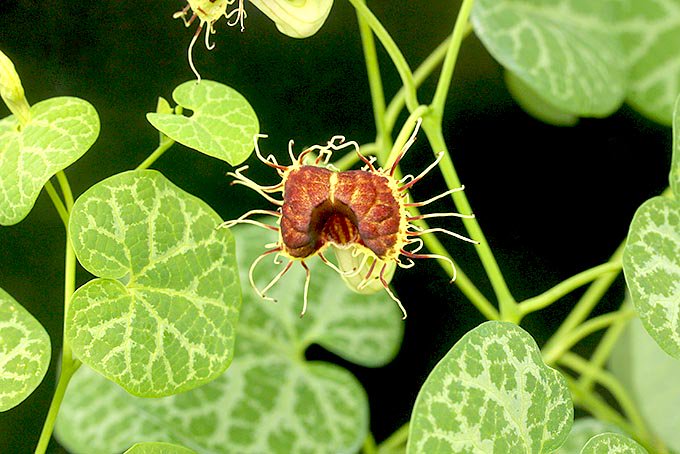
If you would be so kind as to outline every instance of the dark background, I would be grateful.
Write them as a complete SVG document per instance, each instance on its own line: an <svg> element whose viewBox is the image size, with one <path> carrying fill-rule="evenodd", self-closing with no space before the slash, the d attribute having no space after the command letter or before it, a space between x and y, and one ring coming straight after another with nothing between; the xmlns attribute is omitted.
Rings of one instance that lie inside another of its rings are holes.
<svg viewBox="0 0 680 454"><path fill-rule="evenodd" d="M624 239L635 208L667 186L672 131L647 120L625 106L608 119L584 119L574 128L549 127L524 114L507 94L501 69L473 35L464 42L447 106L444 126L453 159L475 211L516 299L528 298L587 268L603 263ZM170 16L184 5L180 1L144 2L113 0L95 2L0 0L0 48L14 61L31 104L58 95L74 95L90 101L100 113L101 135L90 152L66 170L76 195L110 175L135 167L157 146L158 134L145 120L145 113L155 109L157 95L170 100L173 87L192 78L185 53L193 32ZM203 77L233 86L249 100L259 117L262 132L270 135L264 149L284 157L288 138L294 138L299 147L325 142L336 133L364 143L374 140L374 128L364 64L353 10L346 1L338 0L320 33L301 41L281 35L269 19L249 5L245 33L218 22L214 51L206 51L200 38L193 53ZM398 272L393 284L409 312L403 348L395 362L381 369L367 369L347 363L313 346L307 356L337 361L360 377L370 396L373 434L380 441L408 420L417 391L433 366L461 335L484 320L435 264L419 262L415 268ZM56 364L61 345L64 231L56 212L43 191L30 215L15 227L0 227L0 285L44 324L52 338L53 360L43 384L20 406L0 415L0 452L33 452L55 384ZM180 187L206 200L223 218L234 218L250 208L267 206L260 197L243 187L229 187L228 164L176 145L154 165ZM415 68L453 28L458 1L394 0L368 2ZM522 324L542 344L574 305L579 291L526 320ZM493 296L471 245L441 237L465 271L488 297ZM422 169L433 159L423 133L403 163L405 168ZM416 187L415 197L422 200L446 189L440 177L433 173L427 184ZM399 78L381 50L385 86L389 97L400 87ZM616 308L624 293L621 279L595 312L600 313ZM262 182L274 181L271 172L258 174L254 165L249 176ZM429 101L435 82L431 80L420 92L421 103ZM80 270L79 286L89 278ZM50 451L63 452L53 440ZM452 210L444 203L431 209ZM2 104L0 118L9 113Z"/></svg>

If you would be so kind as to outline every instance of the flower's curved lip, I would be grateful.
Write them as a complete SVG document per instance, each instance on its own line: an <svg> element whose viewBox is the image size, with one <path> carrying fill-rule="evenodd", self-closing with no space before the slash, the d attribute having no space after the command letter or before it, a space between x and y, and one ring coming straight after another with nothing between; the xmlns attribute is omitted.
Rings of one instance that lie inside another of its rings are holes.
<svg viewBox="0 0 680 454"><path fill-rule="evenodd" d="M294 2L287 0L251 0L252 3L272 20L274 21L279 31L293 38L303 38L308 37L316 33L324 23L329 14L334 0L298 0Z"/></svg>

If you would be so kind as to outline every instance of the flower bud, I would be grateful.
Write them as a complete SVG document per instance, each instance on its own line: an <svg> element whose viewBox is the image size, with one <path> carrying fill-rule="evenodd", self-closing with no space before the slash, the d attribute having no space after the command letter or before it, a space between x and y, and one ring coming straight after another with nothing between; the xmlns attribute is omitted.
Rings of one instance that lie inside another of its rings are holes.
<svg viewBox="0 0 680 454"><path fill-rule="evenodd" d="M25 96L23 88L19 77L11 60L0 50L0 96L13 114L14 114L21 125L26 125L30 120L30 108Z"/></svg>
<svg viewBox="0 0 680 454"><path fill-rule="evenodd" d="M332 6L333 0L250 0L253 4L275 22L279 30L290 37L299 38L309 37L317 32L326 20Z"/></svg>

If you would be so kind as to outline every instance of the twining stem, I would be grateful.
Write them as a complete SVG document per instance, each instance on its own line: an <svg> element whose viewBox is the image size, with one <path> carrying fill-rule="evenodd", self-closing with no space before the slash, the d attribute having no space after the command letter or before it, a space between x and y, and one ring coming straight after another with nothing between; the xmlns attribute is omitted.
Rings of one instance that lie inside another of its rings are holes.
<svg viewBox="0 0 680 454"><path fill-rule="evenodd" d="M617 401L623 410L633 427L633 431L629 432L637 438L648 447L655 444L643 418L639 413L635 404L625 389L621 384L618 379L608 372L603 370L594 370L589 362L574 353L566 353L560 358L559 363L581 374L587 371L593 376L598 383L610 391L612 395ZM658 446L650 451L653 452L659 452Z"/></svg>
<svg viewBox="0 0 680 454"><path fill-rule="evenodd" d="M561 343L562 338L572 331L587 318L617 277L618 272L610 272L602 275L595 280L586 291L577 303L574 308L556 331L544 346L544 352L548 353L555 348ZM621 243L608 262L621 268L621 262L625 243Z"/></svg>
<svg viewBox="0 0 680 454"><path fill-rule="evenodd" d="M476 218L463 218L463 222L471 238L481 243L475 247L498 300L500 311L500 319L517 323L521 317L518 306L511 294L490 247ZM453 188L460 187L461 183L458 177L449 154L443 135L440 121L435 120L430 116L423 118L423 127L433 150L437 152L444 151L445 155L438 165L448 187ZM453 201L458 211L464 214L471 214L472 210L463 190L452 194Z"/></svg>
<svg viewBox="0 0 680 454"><path fill-rule="evenodd" d="M362 0L349 0L355 9L358 15L364 19L388 53L394 64L400 76L405 92L405 100L409 111L413 111L418 107L419 103L417 99L416 86L413 78L413 74L401 51L384 27Z"/></svg>
<svg viewBox="0 0 680 454"><path fill-rule="evenodd" d="M379 452L389 452L392 450L396 450L399 448L403 448L407 441L411 423L407 422L394 432L386 439L379 445Z"/></svg>
<svg viewBox="0 0 680 454"><path fill-rule="evenodd" d="M362 453L365 454L376 454L378 453L378 449L374 438L372 433L369 432L367 435L362 448Z"/></svg>
<svg viewBox="0 0 680 454"><path fill-rule="evenodd" d="M60 217L65 227L68 228L68 221L69 215L67 210L59 196L55 188L52 184L50 180L45 185L45 189Z"/></svg>
<svg viewBox="0 0 680 454"><path fill-rule="evenodd" d="M463 0L453 30L436 89L431 103L432 113L436 118L442 118L445 104L453 77L453 73L456 65L457 59L462 41L466 35L466 31L468 27L468 20L474 4L474 0Z"/></svg>
<svg viewBox="0 0 680 454"><path fill-rule="evenodd" d="M385 116L386 105L383 86L373 33L370 27L362 15L357 10L357 17L367 72L373 108L374 121L376 126L376 144L378 148L377 156L380 162L384 162L386 154L391 147L390 132L386 127Z"/></svg>
<svg viewBox="0 0 680 454"><path fill-rule="evenodd" d="M594 280L607 273L616 273L620 272L621 266L621 262L608 262L577 274L561 282L552 288L539 295L528 299L521 302L519 308L522 316L537 311L546 307L578 288Z"/></svg>
<svg viewBox="0 0 680 454"><path fill-rule="evenodd" d="M171 139L166 136L161 134L161 138L160 142L158 146L142 163L137 166L136 170L141 170L146 169L165 153L175 142L175 141Z"/></svg>
<svg viewBox="0 0 680 454"><path fill-rule="evenodd" d="M62 171L56 174L64 200L63 204L59 198L54 187L47 190L58 212L62 215L62 208L66 217L62 219L66 228L66 244L64 290L64 318L66 318L70 301L75 289L76 259L68 231L68 220L74 204L72 192L66 175ZM70 379L80 365L79 361L73 358L71 347L65 332L65 322L60 371L56 390L48 412L35 453L40 454L45 453L51 437L58 412Z"/></svg>
<svg viewBox="0 0 680 454"><path fill-rule="evenodd" d="M563 355L567 354L570 349L580 341L596 331L612 325L621 321L625 321L629 320L635 316L635 311L623 309L610 313L601 315L593 318L585 322L569 333L562 340L556 347L548 352L543 352L543 359L546 364L551 365L560 360Z"/></svg>
<svg viewBox="0 0 680 454"><path fill-rule="evenodd" d="M602 369L604 365L607 361L618 339L626 327L629 319L620 319L609 327L598 344L590 359L590 363L593 370L597 370ZM595 380L590 371L591 369L588 369L580 376L578 381L580 386L584 389L591 390Z"/></svg>

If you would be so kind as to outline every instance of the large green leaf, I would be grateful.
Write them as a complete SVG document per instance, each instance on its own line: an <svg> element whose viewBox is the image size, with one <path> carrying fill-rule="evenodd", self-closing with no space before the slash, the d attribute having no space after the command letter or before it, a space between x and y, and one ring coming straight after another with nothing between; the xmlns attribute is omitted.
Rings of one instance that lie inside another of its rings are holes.
<svg viewBox="0 0 680 454"><path fill-rule="evenodd" d="M669 354L680 359L680 200L663 197L655 197L642 204L635 214L631 224L623 256L623 266L626 282L631 293L633 303L646 329L661 347Z"/></svg>
<svg viewBox="0 0 680 454"><path fill-rule="evenodd" d="M511 322L485 322L468 333L456 343L430 374L420 391L413 410L407 452L412 453L489 452L529 453L534 454L552 452L562 444L569 433L573 417L573 407L565 380L560 373L544 364L538 347L529 334Z"/></svg>
<svg viewBox="0 0 680 454"><path fill-rule="evenodd" d="M70 97L59 97L40 102L31 107L31 120L24 128L20 128L17 120L13 115L0 120L0 225L12 225L21 221L31 210L43 186L53 175L69 166L84 154L93 144L99 134L99 120L95 109L84 100Z"/></svg>
<svg viewBox="0 0 680 454"><path fill-rule="evenodd" d="M579 454L588 441L594 436L607 432L621 432L616 426L591 417L576 419L567 438L562 446L558 450L553 453L557 454Z"/></svg>
<svg viewBox="0 0 680 454"><path fill-rule="evenodd" d="M674 101L680 91L680 55L677 51L680 44L680 0L617 0L619 12L616 22L616 26L624 51L624 55L630 69L627 101L642 113L659 122L667 125L671 124Z"/></svg>
<svg viewBox="0 0 680 454"><path fill-rule="evenodd" d="M545 100L511 71L505 71L504 75L507 88L515 100L524 111L530 115L546 123L556 126L573 126L579 122L579 116L567 113L555 107Z"/></svg>
<svg viewBox="0 0 680 454"><path fill-rule="evenodd" d="M137 396L163 396L187 390L212 380L222 373L231 362L240 302L240 292L233 239L229 232L215 230L222 220L208 205L175 186L156 171L130 171L108 178L89 189L75 203L70 220L69 231L77 257L84 267L99 278L92 280L74 293L66 319L66 334L78 359Z"/></svg>
<svg viewBox="0 0 680 454"><path fill-rule="evenodd" d="M276 239L254 228L241 228L236 231L239 261L242 274L244 303L238 330L237 350L232 365L221 377L193 391L162 399L140 399L132 396L85 368L77 372L65 398L57 425L57 436L72 452L81 453L121 451L140 438L178 443L203 453L263 453L356 452L365 438L368 428L368 402L363 388L349 372L335 365L320 361L309 362L304 359L304 351L309 344L318 343L357 363L372 366L388 362L394 355L401 341L403 326L399 310L386 294L362 295L351 292L334 272L317 260L310 261L312 275L309 310L303 319L299 318L304 277L301 267L296 266L270 292L279 302L264 301L255 295L247 281L247 271L250 264L263 249L263 244ZM281 267L266 259L255 273L258 284L263 287Z"/></svg>
<svg viewBox="0 0 680 454"><path fill-rule="evenodd" d="M247 100L234 89L213 81L203 80L184 82L173 91L173 98L181 108L193 110L191 117L165 113L147 113L147 119L157 129L172 139L186 146L234 165L242 163L252 152L254 144L253 139L260 129L257 117Z"/></svg>
<svg viewBox="0 0 680 454"><path fill-rule="evenodd" d="M51 352L49 336L37 320L0 287L0 411L6 411L16 406L29 396L41 382L49 365Z"/></svg>
<svg viewBox="0 0 680 454"><path fill-rule="evenodd" d="M596 435L588 441L581 451L581 454L647 454L647 451L635 441L621 434L611 433L603 433L605 434Z"/></svg>
<svg viewBox="0 0 680 454"><path fill-rule="evenodd" d="M475 32L487 49L505 68L509 70L548 104L569 114L580 116L607 116L620 106L624 98L626 87L625 60L615 33L612 28L614 13L611 2L574 0L478 0L475 4L471 17Z"/></svg>
<svg viewBox="0 0 680 454"><path fill-rule="evenodd" d="M631 322L617 342L610 361L610 367L629 392L641 414L652 431L661 438L668 448L676 452L680 452L680 413L678 409L680 405L680 361L668 356L655 342L645 330L639 320L635 319Z"/></svg>

